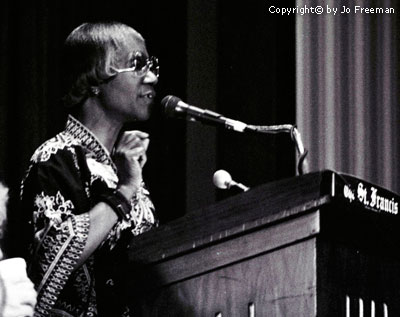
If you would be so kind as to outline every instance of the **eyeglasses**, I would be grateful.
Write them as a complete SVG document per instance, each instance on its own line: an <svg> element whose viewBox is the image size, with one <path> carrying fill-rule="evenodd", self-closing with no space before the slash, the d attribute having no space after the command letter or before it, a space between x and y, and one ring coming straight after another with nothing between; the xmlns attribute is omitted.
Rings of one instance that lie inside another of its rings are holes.
<svg viewBox="0 0 400 317"><path fill-rule="evenodd" d="M133 72L135 76L140 77L142 77L146 75L148 71L150 71L158 77L159 77L159 69L158 58L153 56L149 57L146 57L143 53L138 51L137 53L136 51L130 62L132 66L128 68L124 68L120 69L113 68L117 73L132 72Z"/></svg>

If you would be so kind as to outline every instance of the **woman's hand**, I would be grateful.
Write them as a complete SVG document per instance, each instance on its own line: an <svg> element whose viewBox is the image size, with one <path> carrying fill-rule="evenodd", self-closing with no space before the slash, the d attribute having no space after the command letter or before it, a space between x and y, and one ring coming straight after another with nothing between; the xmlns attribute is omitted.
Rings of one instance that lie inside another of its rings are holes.
<svg viewBox="0 0 400 317"><path fill-rule="evenodd" d="M136 130L131 131L125 131L121 137L115 149L114 155L114 159L118 172L119 182L117 186L118 190L129 200L138 190L142 181L142 169L147 160L146 152L149 145L149 135L144 132Z"/></svg>

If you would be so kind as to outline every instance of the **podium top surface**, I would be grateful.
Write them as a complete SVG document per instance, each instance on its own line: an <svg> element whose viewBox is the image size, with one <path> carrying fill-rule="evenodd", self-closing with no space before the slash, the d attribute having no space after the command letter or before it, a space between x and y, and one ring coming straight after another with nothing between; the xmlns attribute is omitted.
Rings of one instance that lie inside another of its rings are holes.
<svg viewBox="0 0 400 317"><path fill-rule="evenodd" d="M398 217L400 198L397 194L383 188L367 182L353 176L326 170L268 183L254 188L246 192L229 198L212 205L188 213L184 216L132 239L129 244L129 257L144 263L160 261L195 249L202 248L215 243L283 220L298 215L311 211L336 202L371 213L379 214L383 217Z"/></svg>

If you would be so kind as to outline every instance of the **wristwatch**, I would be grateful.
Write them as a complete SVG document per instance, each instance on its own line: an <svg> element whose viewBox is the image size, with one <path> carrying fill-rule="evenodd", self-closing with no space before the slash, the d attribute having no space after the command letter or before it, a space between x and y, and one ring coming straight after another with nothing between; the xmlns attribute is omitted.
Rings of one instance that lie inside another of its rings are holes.
<svg viewBox="0 0 400 317"><path fill-rule="evenodd" d="M117 215L120 221L122 219L128 221L131 219L130 210L131 212L131 205L127 198L120 192L116 189L115 190L111 190L108 192L104 193L99 196L99 200L104 202L108 204L114 211Z"/></svg>

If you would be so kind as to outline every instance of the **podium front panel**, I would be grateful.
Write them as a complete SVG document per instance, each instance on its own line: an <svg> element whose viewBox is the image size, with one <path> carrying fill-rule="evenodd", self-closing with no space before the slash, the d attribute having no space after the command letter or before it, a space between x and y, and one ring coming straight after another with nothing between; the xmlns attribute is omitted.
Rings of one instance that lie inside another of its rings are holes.
<svg viewBox="0 0 400 317"><path fill-rule="evenodd" d="M251 316L333 316L337 317L368 316L380 317L400 316L400 244L398 206L400 199L393 193L347 175L342 176L330 171L324 171L265 185L179 219L173 223L142 235L132 240L128 248L125 270L120 270L125 284L124 294L133 311L139 316Z"/></svg>

